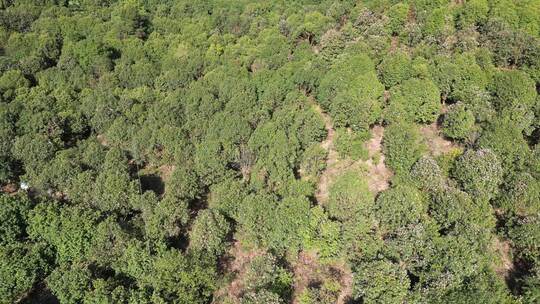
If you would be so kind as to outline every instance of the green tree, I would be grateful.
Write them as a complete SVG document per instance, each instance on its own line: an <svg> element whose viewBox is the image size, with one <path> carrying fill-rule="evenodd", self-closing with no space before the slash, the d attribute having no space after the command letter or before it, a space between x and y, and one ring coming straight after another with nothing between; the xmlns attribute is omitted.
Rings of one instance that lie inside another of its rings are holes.
<svg viewBox="0 0 540 304"><path fill-rule="evenodd" d="M403 81L401 85L395 87L390 91L389 110L390 113L397 111L393 109L401 109L402 118L410 122L415 121L421 123L430 123L436 120L440 113L441 104L440 103L440 94L439 90L435 84L429 80L413 79L410 79ZM398 119L397 117L393 117L390 114L390 117L385 117L386 120L394 121Z"/></svg>
<svg viewBox="0 0 540 304"><path fill-rule="evenodd" d="M355 273L355 279L353 291L353 297L366 303L400 303L404 301L407 295L407 291L410 285L406 272L397 265L389 261L383 260L378 261L374 261L359 266Z"/></svg>
<svg viewBox="0 0 540 304"><path fill-rule="evenodd" d="M382 78L382 82L387 88L391 88L399 84L407 79L412 76L411 73L412 65L410 57L406 53L398 52L391 53L384 57L384 58L378 67L379 74Z"/></svg>
<svg viewBox="0 0 540 304"><path fill-rule="evenodd" d="M230 229L227 220L220 214L210 209L206 209L199 212L191 228L190 237L190 247L196 250L205 250L213 256L216 256L224 252L225 246L225 239Z"/></svg>
<svg viewBox="0 0 540 304"><path fill-rule="evenodd" d="M380 228L384 231L391 231L410 224L414 224L420 221L425 217L427 210L427 204L421 193L411 186L399 185L398 186L391 188L380 193L378 196L374 206L374 212L380 224Z"/></svg>
<svg viewBox="0 0 540 304"><path fill-rule="evenodd" d="M328 110L333 119L333 123L339 127L345 127L349 126L355 130L362 129L366 129L380 118L381 110L381 106L380 99L383 94L384 86L378 81L373 62L365 55L348 55L338 60L331 68L321 81L317 97L325 109ZM365 71L359 74L358 71Z"/></svg>
<svg viewBox="0 0 540 304"><path fill-rule="evenodd" d="M396 123L388 126L385 130L383 141L383 152L385 156L385 163L398 175L406 175L409 171L415 162L419 159L423 152L424 148L420 142L420 136L415 126L407 123Z"/></svg>
<svg viewBox="0 0 540 304"><path fill-rule="evenodd" d="M449 107L449 112L445 114L442 126L443 128L443 134L448 137L454 139L463 140L468 138L468 137L474 129L475 123L475 119L474 115L471 111L467 109L465 105L461 103L457 103Z"/></svg>
<svg viewBox="0 0 540 304"><path fill-rule="evenodd" d="M468 150L461 156L457 160L452 175L459 183L462 189L471 195L476 199L480 200L489 200L496 196L499 190L499 186L502 181L503 172L499 158L494 153L489 150L482 149L480 150Z"/></svg>
<svg viewBox="0 0 540 304"><path fill-rule="evenodd" d="M369 191L367 183L362 173L354 170L347 172L337 178L334 183L330 186L328 203L325 204L325 208L328 212L329 216L340 221L344 221L361 214L365 214L369 211L373 204L374 199L373 194Z"/></svg>

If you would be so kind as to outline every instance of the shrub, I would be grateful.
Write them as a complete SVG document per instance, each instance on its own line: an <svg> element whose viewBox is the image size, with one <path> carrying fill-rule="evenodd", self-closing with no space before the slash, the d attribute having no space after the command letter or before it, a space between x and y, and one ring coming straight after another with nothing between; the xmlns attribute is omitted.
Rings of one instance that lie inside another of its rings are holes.
<svg viewBox="0 0 540 304"><path fill-rule="evenodd" d="M406 53L400 52L395 52L387 55L379 65L378 68L379 74L383 82L387 89L399 84L411 76L411 61L409 57Z"/></svg>
<svg viewBox="0 0 540 304"><path fill-rule="evenodd" d="M330 191L328 203L325 206L330 217L343 221L356 216L363 210L367 210L373 203L373 196L369 190L367 183L361 174L356 171L349 171L338 177L334 183L330 187Z"/></svg>
<svg viewBox="0 0 540 304"><path fill-rule="evenodd" d="M355 275L355 280L353 290L353 295L355 299L362 299L362 303L402 303L405 299L410 283L405 270L401 268L397 265L389 261L383 260L370 262L360 266Z"/></svg>
<svg viewBox="0 0 540 304"><path fill-rule="evenodd" d="M368 152L364 145L365 141L369 138L370 134L366 131L357 131L359 132L351 131L349 132L347 129L341 128L336 130L335 148L343 159L344 158L348 157L354 160L367 160L368 156Z"/></svg>
<svg viewBox="0 0 540 304"><path fill-rule="evenodd" d="M392 124L386 128L383 139L383 152L385 156L385 163L398 175L406 175L410 170L413 165L421 156L425 148L420 142L421 140L419 133L415 126L407 123L399 123L395 124Z"/></svg>
<svg viewBox="0 0 540 304"><path fill-rule="evenodd" d="M467 138L474 129L475 119L474 115L471 111L467 109L465 105L461 103L456 103L458 104L451 105L447 114L445 114L442 126L443 128L443 134L449 138L462 140Z"/></svg>
<svg viewBox="0 0 540 304"><path fill-rule="evenodd" d="M498 187L502 180L503 171L498 156L489 150L482 149L480 150L468 150L457 159L452 175L459 183L462 189L478 200L489 200L498 194Z"/></svg>
<svg viewBox="0 0 540 304"><path fill-rule="evenodd" d="M405 81L400 85L391 89L390 106L397 104L402 107L407 115L405 119L422 123L430 123L436 120L439 115L441 106L440 101L440 93L438 88L431 80L410 79Z"/></svg>
<svg viewBox="0 0 540 304"><path fill-rule="evenodd" d="M410 174L414 182L419 188L423 190L432 191L440 189L444 186L445 181L444 176L439 166L435 160L427 156L421 158L412 166Z"/></svg>

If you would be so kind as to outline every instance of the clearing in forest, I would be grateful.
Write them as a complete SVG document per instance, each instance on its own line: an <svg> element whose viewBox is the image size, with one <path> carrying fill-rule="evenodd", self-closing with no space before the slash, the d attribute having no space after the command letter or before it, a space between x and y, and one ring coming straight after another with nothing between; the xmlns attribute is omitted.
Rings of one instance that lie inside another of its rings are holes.
<svg viewBox="0 0 540 304"><path fill-rule="evenodd" d="M371 139L364 144L367 149L369 157L367 161L360 160L356 161L340 158L339 154L336 150L334 145L336 133L329 115L323 111L321 107L315 103L314 106L315 111L320 114L323 119L327 133L326 139L321 143L321 147L327 152L326 166L325 170L321 173L317 186L316 197L318 203L323 204L327 202L329 195L329 188L334 180L345 171L352 168L361 167L365 168L367 172L366 176L369 188L373 193L377 193L388 188L390 179L393 174L386 166L384 162L384 156L382 152L382 140L385 129L381 126L375 126L370 130L371 134Z"/></svg>
<svg viewBox="0 0 540 304"><path fill-rule="evenodd" d="M320 285L325 281L332 280L338 282L341 286L336 303L341 304L347 303L350 299L352 292L353 276L351 271L345 263L334 263L330 264L320 263L316 254L312 252L307 252L303 251L299 253L297 261L293 265L294 281L293 298L292 304L298 304L307 288L314 286Z"/></svg>
<svg viewBox="0 0 540 304"><path fill-rule="evenodd" d="M223 269L221 270L225 273L230 274L234 276L229 284L215 292L215 298L219 298L225 296L230 299L235 303L239 303L242 296L245 290L244 285L245 281L244 277L245 277L246 270L251 261L256 257L264 254L264 250L247 250L243 248L240 242L236 241L231 247L229 252L226 256L221 264Z"/></svg>

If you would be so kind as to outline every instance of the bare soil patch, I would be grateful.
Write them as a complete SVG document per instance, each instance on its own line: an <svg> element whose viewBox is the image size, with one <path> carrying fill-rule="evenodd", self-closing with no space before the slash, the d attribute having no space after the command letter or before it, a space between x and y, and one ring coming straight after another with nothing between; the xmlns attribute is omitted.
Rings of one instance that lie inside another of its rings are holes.
<svg viewBox="0 0 540 304"><path fill-rule="evenodd" d="M342 172L342 165L338 167L339 159L339 155L334 146L334 142L336 134L330 116L322 110L322 108L315 102L313 106L316 112L320 114L324 122L327 133L326 139L321 143L321 147L326 151L327 151L326 168L321 174L317 185L316 195L317 202L324 203L328 200L329 192L329 187L334 178Z"/></svg>
<svg viewBox="0 0 540 304"><path fill-rule="evenodd" d="M294 282L293 304L298 304L301 296L306 289L314 285L318 285L323 282L329 280L334 280L340 283L341 287L340 293L336 302L338 304L345 304L349 300L352 293L353 276L351 271L344 262L334 263L328 264L320 263L315 252L306 252L304 251L299 253L297 261L293 264Z"/></svg>
<svg viewBox="0 0 540 304"><path fill-rule="evenodd" d="M492 249L495 254L500 258L493 266L496 273L503 278L508 279L515 268L512 260L511 251L511 245L509 241L495 237L492 244Z"/></svg>
<svg viewBox="0 0 540 304"><path fill-rule="evenodd" d="M445 154L455 149L461 147L457 144L447 139L442 135L438 125L435 121L434 123L420 127L420 132L424 138L424 141L430 152L434 156Z"/></svg>
<svg viewBox="0 0 540 304"><path fill-rule="evenodd" d="M382 141L384 133L384 127L376 125L371 130L371 139L365 144L368 151L369 159L365 163L367 167L367 175L368 187L372 192L376 193L383 191L389 187L389 181L393 174L390 169L387 168L384 161L385 157L382 151Z"/></svg>
<svg viewBox="0 0 540 304"><path fill-rule="evenodd" d="M239 241L235 241L223 263L223 269L224 273L228 273L233 275L233 279L226 287L222 288L215 293L215 298L226 296L235 303L239 303L244 291L244 275L246 271L246 268L252 260L256 257L264 254L265 252L259 249L255 250L247 250L243 248Z"/></svg>

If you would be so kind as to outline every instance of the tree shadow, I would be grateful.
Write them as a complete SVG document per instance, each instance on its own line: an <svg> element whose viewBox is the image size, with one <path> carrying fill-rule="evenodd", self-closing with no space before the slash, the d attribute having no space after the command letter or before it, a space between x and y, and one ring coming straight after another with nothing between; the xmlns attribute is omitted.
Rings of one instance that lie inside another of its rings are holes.
<svg viewBox="0 0 540 304"><path fill-rule="evenodd" d="M164 192L165 188L165 185L161 177L157 175L151 174L153 175L144 175L140 176L141 187L143 192L148 191L153 191L157 196L161 196Z"/></svg>

